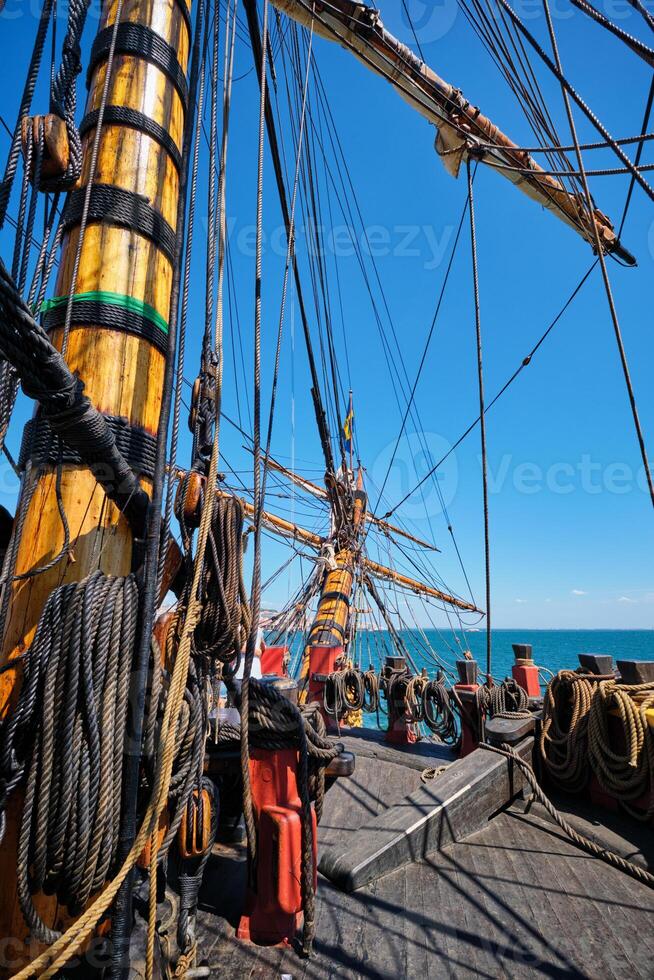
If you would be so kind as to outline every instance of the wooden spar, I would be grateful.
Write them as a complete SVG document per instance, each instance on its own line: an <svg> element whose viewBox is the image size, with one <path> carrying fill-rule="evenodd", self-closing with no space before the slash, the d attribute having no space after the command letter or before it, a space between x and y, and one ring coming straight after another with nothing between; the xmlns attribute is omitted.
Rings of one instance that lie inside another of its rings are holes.
<svg viewBox="0 0 654 980"><path fill-rule="evenodd" d="M323 547L324 539L317 535L302 528L297 525L269 512L263 511L261 516L263 523L273 531L286 538L290 538L300 542L318 551ZM253 518L255 514L255 507L246 500L239 498L245 515ZM217 489L215 494L221 499L234 496L231 493Z"/></svg>
<svg viewBox="0 0 654 980"><path fill-rule="evenodd" d="M329 501L329 494L325 489L310 481L300 476L268 456L267 465L272 469L284 475L297 485L316 497L325 501ZM367 512L364 520L374 525L386 534L399 536L425 549L441 553L439 549L434 545L416 537L401 529Z"/></svg>
<svg viewBox="0 0 654 980"><path fill-rule="evenodd" d="M28 648L45 602L55 586L82 579L97 568L110 575L127 575L131 569L132 537L128 524L85 467L65 464L62 471L61 496L70 527L70 556L49 571L14 585L0 662L4 663ZM131 426L156 437L161 407L165 358L145 337L77 322L70 330L66 361L85 382L87 395L100 411L126 420ZM74 293L97 292L118 294L150 305L164 322L168 322L173 272L171 260L162 248L140 232L95 219L87 225ZM159 141L136 128L105 122L100 140L95 184L113 185L145 196L154 210L175 230L180 175L169 152ZM145 57L116 52L106 105L123 106L140 112L163 128L181 152L186 111L180 93L168 74ZM21 575L50 561L61 549L64 539L56 501L54 470L47 466L22 487L22 499L30 499L14 572ZM121 20L149 27L175 50L182 73L186 73L190 43L189 28L179 0L124 0ZM17 813L14 799L0 856L3 887L0 899L0 936L25 938L26 928L17 902L15 882ZM64 235L55 295L69 295L80 226L74 225ZM0 716L8 713L17 692L19 673L9 670L0 675ZM92 73L86 110L90 112L99 106L105 77L106 54ZM83 137L84 162L80 185L87 184L95 128ZM44 918L53 924L58 915L54 900L37 895L36 904ZM104 5L99 30L112 26L115 20L116 0L109 0ZM59 328L52 333L53 342L61 347L62 332ZM143 477L143 486L150 491L150 482Z"/></svg>
<svg viewBox="0 0 654 980"><path fill-rule="evenodd" d="M404 575L362 556L360 560L362 567L371 575L378 579L391 582L416 594L436 599L467 612L481 613L480 609L473 605ZM263 512L262 519L268 528L284 537L298 541L319 552L327 540L270 512ZM345 549L335 555L336 568L328 574L323 587L323 594L340 593L350 594L351 590L355 555L352 551ZM343 604L326 601L322 613L319 607L315 622L321 617L321 624L335 616L340 628L344 628L346 618ZM253 504L241 499L244 512L249 518L254 516ZM221 497L233 496L226 491L216 490L217 495ZM332 634L331 641L335 641L336 635Z"/></svg>
<svg viewBox="0 0 654 980"><path fill-rule="evenodd" d="M372 575L377 578L392 582L417 594L437 599L464 611L484 614L475 605L428 586L383 566L365 557L362 562L364 568Z"/></svg>
<svg viewBox="0 0 654 980"><path fill-rule="evenodd" d="M470 155L487 161L526 194L554 213L591 244L595 244L594 223L606 251L616 253L630 264L635 264L633 257L620 244L609 219L597 209L590 215L581 200L567 190L556 178L545 173L530 155L521 149L463 96L461 92L441 78L406 46L385 29L378 11L354 0L330 0L330 4L316 4L314 9L308 0L271 0L277 8L301 24L328 40L337 41L371 69L388 80L405 100L438 129L436 148L449 172L457 177L462 160Z"/></svg>

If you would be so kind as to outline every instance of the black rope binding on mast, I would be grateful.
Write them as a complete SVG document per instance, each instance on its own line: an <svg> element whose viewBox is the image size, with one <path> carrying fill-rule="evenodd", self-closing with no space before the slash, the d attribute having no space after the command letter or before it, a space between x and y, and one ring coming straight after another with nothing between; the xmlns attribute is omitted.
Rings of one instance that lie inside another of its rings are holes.
<svg viewBox="0 0 654 980"><path fill-rule="evenodd" d="M118 449L114 435L107 422L84 394L84 383L72 374L61 354L52 344L44 330L35 320L16 288L4 265L0 259L0 352L14 367L20 379L25 394L39 402L43 416L50 426L92 471L107 494L125 514L138 537L142 534L148 499L130 467Z"/></svg>

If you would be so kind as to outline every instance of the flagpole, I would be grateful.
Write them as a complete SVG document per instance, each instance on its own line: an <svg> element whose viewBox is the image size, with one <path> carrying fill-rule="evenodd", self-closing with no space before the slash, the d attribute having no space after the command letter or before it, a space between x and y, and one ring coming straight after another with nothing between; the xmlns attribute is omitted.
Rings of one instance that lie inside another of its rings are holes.
<svg viewBox="0 0 654 980"><path fill-rule="evenodd" d="M349 409L350 431L350 437L349 441L350 449L350 471L353 472L353 445L354 431L353 427L354 423L353 408L353 394L351 389L349 395Z"/></svg>

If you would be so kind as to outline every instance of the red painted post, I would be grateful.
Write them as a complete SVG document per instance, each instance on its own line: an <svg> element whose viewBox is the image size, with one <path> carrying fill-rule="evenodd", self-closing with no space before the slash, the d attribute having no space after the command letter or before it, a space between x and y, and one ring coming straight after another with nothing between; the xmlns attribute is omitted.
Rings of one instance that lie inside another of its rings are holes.
<svg viewBox="0 0 654 980"><path fill-rule="evenodd" d="M244 912L240 920L237 932L238 938L260 945L289 945L302 925L301 864L302 849L301 806L297 785L298 753L292 749L272 751L252 747L250 754L251 787L257 828L258 853L256 890L248 889ZM317 834L315 813L312 806L312 830L314 846L314 888L317 887Z"/></svg>
<svg viewBox="0 0 654 980"><path fill-rule="evenodd" d="M261 655L261 668L263 676L288 676L289 648L286 646L265 646Z"/></svg>
<svg viewBox="0 0 654 980"><path fill-rule="evenodd" d="M471 660L463 660L456 663L459 676L459 681L454 688L461 704L461 735L460 758L465 757L477 748L481 728L483 720L479 715L476 697L476 693L480 686L477 682L478 670L478 662Z"/></svg>
<svg viewBox="0 0 654 980"><path fill-rule="evenodd" d="M328 733L333 734L337 733L337 721L324 710L324 692L327 677L336 670L336 664L343 656L343 646L312 646L309 651L309 674L308 703L318 703L326 725Z"/></svg>
<svg viewBox="0 0 654 980"><path fill-rule="evenodd" d="M512 644L516 663L512 667L512 675L517 684L525 690L530 699L541 699L541 692L538 668L533 662L533 647L529 644Z"/></svg>

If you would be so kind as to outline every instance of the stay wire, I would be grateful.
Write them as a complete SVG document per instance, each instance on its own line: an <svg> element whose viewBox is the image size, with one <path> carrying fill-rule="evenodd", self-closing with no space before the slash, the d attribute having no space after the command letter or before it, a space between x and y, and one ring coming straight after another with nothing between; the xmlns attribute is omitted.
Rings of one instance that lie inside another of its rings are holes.
<svg viewBox="0 0 654 980"><path fill-rule="evenodd" d="M480 429L483 494L485 575L486 613L486 657L487 673L491 673L492 664L491 607L490 535L489 526L488 475L483 365L482 337L476 231L472 173L469 158L466 162L467 170L473 283L477 353Z"/></svg>
<svg viewBox="0 0 654 980"><path fill-rule="evenodd" d="M487 414L490 410L531 362L534 356L566 312L587 281L598 264L598 259L596 259L578 283L562 307L537 342L523 359L517 368L484 409ZM433 468L396 504L387 513L383 515L383 519L389 519L405 503L409 500L430 477L433 471L438 469L461 444L476 427L481 420L478 415Z"/></svg>
<svg viewBox="0 0 654 980"><path fill-rule="evenodd" d="M561 84L567 95L571 97L596 129L609 144L609 148L615 153L649 197L654 201L654 190L647 182L615 141L601 122L573 87L557 66L547 54L506 0L496 0L509 15L518 29ZM594 217L594 204L592 209L589 213L589 218L594 232L596 241L600 241Z"/></svg>
<svg viewBox="0 0 654 980"><path fill-rule="evenodd" d="M654 486L643 431L641 425L621 331L605 258L596 221L592 220L596 243L596 247L610 313L623 372L633 419L649 490L651 502L654 508ZM590 211L592 200L584 168L583 157L579 148L576 127L567 88L561 80L562 95L573 141L575 143L578 166L581 173L588 206ZM558 76L563 79L563 73L554 26L552 19L548 0L543 0L544 9Z"/></svg>
<svg viewBox="0 0 654 980"><path fill-rule="evenodd" d="M250 880L254 882L254 870L257 858L257 836L250 782L249 747L249 685L255 651L261 604L261 531L263 507L261 491L261 348L263 217L263 197L267 86L266 54L268 30L268 0L263 1L263 24L261 32L260 92L257 179L256 251L255 262L254 360L253 476L254 484L254 549L251 596L251 626L246 648L240 702L241 725L240 755L243 790L243 809L248 843ZM256 4L252 1L246 5L248 17L257 18Z"/></svg>

